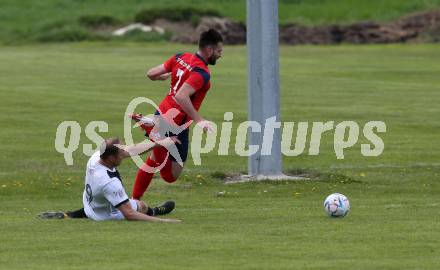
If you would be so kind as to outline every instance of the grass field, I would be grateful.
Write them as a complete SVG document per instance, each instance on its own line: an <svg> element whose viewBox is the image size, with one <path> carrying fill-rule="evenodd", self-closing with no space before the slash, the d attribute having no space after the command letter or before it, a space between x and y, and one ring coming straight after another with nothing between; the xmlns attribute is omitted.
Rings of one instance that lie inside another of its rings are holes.
<svg viewBox="0 0 440 270"><path fill-rule="evenodd" d="M107 15L119 20L123 23L131 23L136 13L143 9L150 8L177 7L196 7L216 10L225 16L241 22L246 22L246 0L163 0L159 1L149 0L125 0L123 4L116 0L93 0L89 1L77 0L43 0L39 1L25 0L18 1L12 0L1 0L0 5L0 43L24 43L44 40L48 41L71 40L65 37L74 35L77 40L89 39L94 38L94 34L77 22L81 15ZM371 0L367 1L359 0L280 0L279 5L279 18L281 24L294 22L309 25L336 23L344 24L367 20L380 21L389 21L414 12L432 9L440 7L440 0Z"/></svg>
<svg viewBox="0 0 440 270"><path fill-rule="evenodd" d="M35 214L47 210L73 209L80 206L86 157L81 152L82 144L91 142L83 135L79 149L74 155L74 165L69 168L54 147L55 130L62 120L77 120L83 129L92 119L109 122L109 132L103 136L122 136L123 113L128 102L134 97L145 95L159 102L167 90L167 83L153 83L144 78L144 68L161 62L176 51L193 50L185 45L153 44L148 45L109 43L78 43L61 45L35 45L15 47L0 47L0 96L2 103L0 114L2 151L0 158L0 269L298 269L439 269L440 235L439 213L440 171L438 132L440 128L440 56L437 45L343 46L333 47L306 46L296 47L281 47L282 120L287 121L335 121L352 120L362 124L371 120L383 120L387 125L387 132L381 135L385 143L384 153L379 157L362 157L360 151L360 141L347 152L345 160L337 160L334 153L332 132L324 134L319 157L304 155L284 159L284 169L289 170L303 170L322 174L314 181L290 182L271 182L225 185L212 175L217 172L238 172L246 170L247 159L236 156L217 156L215 152L203 155L203 166L194 166L190 158L184 173L175 184L169 185L157 178L144 198L153 204L168 199L176 199L177 209L171 216L183 219L183 224L152 224L137 222L92 222L88 220L39 220ZM244 47L227 46L224 56L212 70L212 88L202 109L204 117L220 123L226 110L234 112L234 126L246 119L246 52ZM324 197L333 192L340 192L349 196L353 211L344 219L328 219L321 208ZM120 167L126 188L130 193L136 169L130 160ZM225 197L214 196L218 191L226 191Z"/></svg>

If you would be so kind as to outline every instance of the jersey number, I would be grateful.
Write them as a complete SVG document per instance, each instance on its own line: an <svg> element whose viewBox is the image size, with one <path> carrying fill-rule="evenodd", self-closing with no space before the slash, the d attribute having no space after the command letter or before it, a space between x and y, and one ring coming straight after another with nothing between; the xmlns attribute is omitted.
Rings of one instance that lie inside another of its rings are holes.
<svg viewBox="0 0 440 270"><path fill-rule="evenodd" d="M181 79L184 73L184 71L180 69L178 69L176 73L176 75L178 78L178 80L172 90L173 90L174 94L175 95L177 91L179 85L181 81Z"/></svg>

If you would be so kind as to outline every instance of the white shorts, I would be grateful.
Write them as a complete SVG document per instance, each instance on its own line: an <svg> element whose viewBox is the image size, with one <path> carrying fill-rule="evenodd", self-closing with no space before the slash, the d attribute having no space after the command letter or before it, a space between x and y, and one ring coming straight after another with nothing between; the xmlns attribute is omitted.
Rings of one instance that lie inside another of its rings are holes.
<svg viewBox="0 0 440 270"><path fill-rule="evenodd" d="M121 211L117 210L116 211L115 213L112 213L112 218L110 219L114 219L121 220L125 219L125 218ZM129 199L129 202L133 210L137 211L137 201L139 200Z"/></svg>

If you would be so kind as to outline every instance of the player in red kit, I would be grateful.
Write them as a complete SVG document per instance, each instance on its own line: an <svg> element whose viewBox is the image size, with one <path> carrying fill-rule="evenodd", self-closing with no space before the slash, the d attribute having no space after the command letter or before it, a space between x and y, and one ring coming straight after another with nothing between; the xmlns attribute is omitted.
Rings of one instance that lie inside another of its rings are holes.
<svg viewBox="0 0 440 270"><path fill-rule="evenodd" d="M193 122L203 128L206 133L212 131L212 123L204 119L198 112L205 97L210 87L210 73L208 65L215 65L217 59L221 58L223 43L222 36L214 28L200 34L198 53L179 53L172 56L164 63L149 70L146 75L152 80L165 80L171 77L171 84L169 92L160 104L159 109L155 114L164 119L159 122L136 114L131 115L132 119L138 122L152 140L156 140L164 136L177 136L181 144L176 145L178 155L162 147L155 148L152 153L146 160L143 167L138 170L132 194L133 199L140 199L148 187L155 172L146 168L159 168L161 177L168 183L176 181L182 171L184 162L186 161L189 141L188 137L189 133L188 126ZM160 129L169 124L172 126L167 133L161 133Z"/></svg>

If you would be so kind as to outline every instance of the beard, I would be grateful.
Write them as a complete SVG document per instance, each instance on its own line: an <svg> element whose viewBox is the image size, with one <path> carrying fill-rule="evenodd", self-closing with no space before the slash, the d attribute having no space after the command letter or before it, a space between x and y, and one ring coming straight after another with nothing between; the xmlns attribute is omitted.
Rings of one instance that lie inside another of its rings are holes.
<svg viewBox="0 0 440 270"><path fill-rule="evenodd" d="M212 56L208 58L208 64L213 65L217 64L216 63L216 59L217 60L213 54Z"/></svg>

